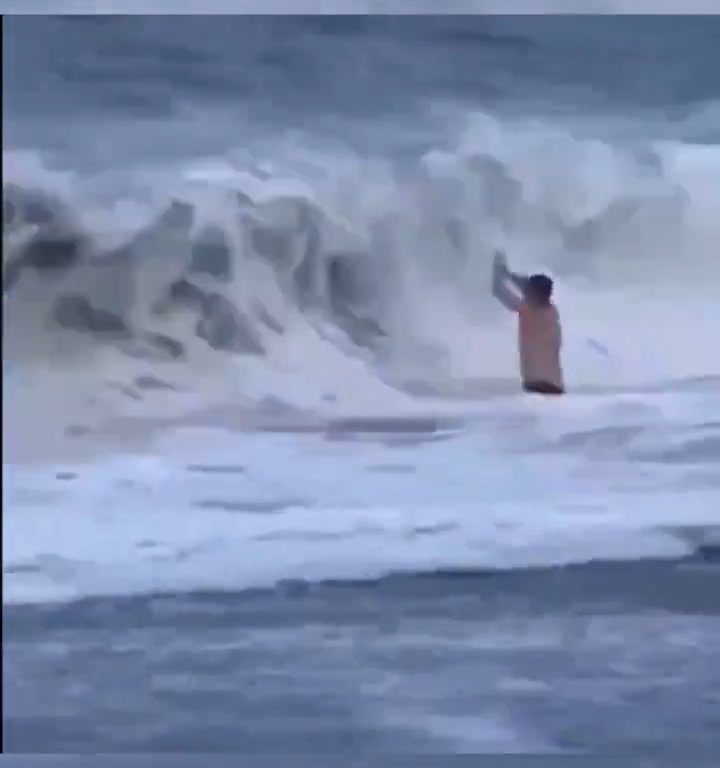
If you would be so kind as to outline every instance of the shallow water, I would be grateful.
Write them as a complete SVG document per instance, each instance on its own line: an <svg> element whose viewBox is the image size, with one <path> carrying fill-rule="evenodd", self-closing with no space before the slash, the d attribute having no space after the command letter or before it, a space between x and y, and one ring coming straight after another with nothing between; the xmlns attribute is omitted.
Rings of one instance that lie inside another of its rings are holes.
<svg viewBox="0 0 720 768"><path fill-rule="evenodd" d="M5 611L6 749L61 752L334 752L367 754L387 752L548 751L661 754L669 748L709 755L717 753L720 711L720 618L717 599L718 565L690 560L585 566L510 573L427 574L367 582L287 583L270 590L85 600L68 606L11 607Z"/></svg>
<svg viewBox="0 0 720 768"><path fill-rule="evenodd" d="M497 443L498 415L446 433L401 433L397 420L385 435L363 429L345 434L244 434L189 429L157 442L153 453L84 465L6 470L4 536L6 749L71 751L311 752L575 751L661 753L669 747L711 754L718 749L720 601L720 484L714 455L702 462L692 450L673 464L650 456L631 458L631 439L641 440L642 426L608 438L608 428L567 433L549 442L546 429L560 430L562 409L519 397L501 419L506 445ZM513 415L515 438L507 445Z"/></svg>

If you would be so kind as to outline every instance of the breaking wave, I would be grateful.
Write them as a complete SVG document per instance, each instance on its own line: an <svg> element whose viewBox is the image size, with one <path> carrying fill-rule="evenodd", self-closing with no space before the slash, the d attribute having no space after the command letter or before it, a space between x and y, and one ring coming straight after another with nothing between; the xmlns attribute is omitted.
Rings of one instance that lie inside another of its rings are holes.
<svg viewBox="0 0 720 768"><path fill-rule="evenodd" d="M489 297L488 268L495 248L504 248L517 269L545 269L555 276L566 333L565 366L574 389L637 386L720 373L716 206L720 203L720 153L717 148L667 143L642 146L583 137L545 121L502 121L482 113L466 117L461 131L410 161L367 156L296 139L276 142L271 150L236 153L132 173L116 168L88 175L54 170L43 154L16 150L4 152L3 218L6 387L16 378L67 403L66 413L93 407L107 414L137 409L150 392L165 392L163 408L185 410L228 399L253 407L268 401L312 410L400 408L421 394L472 397L513 390L516 373L512 323Z"/></svg>

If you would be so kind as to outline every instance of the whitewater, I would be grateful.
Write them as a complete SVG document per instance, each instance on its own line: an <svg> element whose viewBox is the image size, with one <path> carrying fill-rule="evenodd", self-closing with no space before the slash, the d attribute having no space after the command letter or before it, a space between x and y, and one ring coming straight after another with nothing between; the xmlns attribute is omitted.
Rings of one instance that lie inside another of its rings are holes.
<svg viewBox="0 0 720 768"><path fill-rule="evenodd" d="M498 80L513 96L495 107L471 102L466 91L430 93L417 111L383 113L380 81L371 68L356 82L362 115L328 85L335 112L324 114L313 88L308 119L269 20L248 30L242 54L274 69L272 105L247 100L244 114L228 95L205 103L175 70L188 57L198 80L225 38L199 43L179 21L162 32L134 18L103 22L16 19L5 26L3 197L3 606L13 625L11 686L17 701L8 737L21 751L30 741L35 717L50 718L39 739L54 750L187 749L184 705L159 713L128 688L126 715L106 721L101 689L123 689L122 673L82 669L79 647L122 665L120 647L142 648L151 669L174 662L151 656L156 643L180 643L189 659L167 674L204 676L201 655L238 642L233 617L260 605L242 620L246 639L262 657L277 640L284 659L300 654L305 672L286 668L287 689L370 699L341 728L324 713L298 727L321 751L349 745L384 751L395 732L424 749L524 751L660 745L647 722L634 742L620 724L624 713L640 711L603 654L623 637L634 676L672 696L693 681L683 715L658 714L671 736L717 745L704 716L718 710L710 670L717 651L720 532L720 224L720 145L716 140L717 102L705 99L677 121L655 105L633 113L616 108L543 109L521 78L514 86L501 64L503 44L517 52L524 37L550 49L565 33L497 19ZM504 249L514 270L552 274L563 325L567 396L549 401L519 392L515 321L490 296L490 268L495 250ZM445 37L393 37L402 26L316 29L309 20L293 26L310 78L315 57L332 56L340 39L351 62L367 44L383 66L405 52L427 45L443 57ZM207 749L267 749L250 724L241 734L202 696L196 703L209 719L194 741ZM488 662L484 680L462 705L450 697L450 681L463 679L464 653L499 653L512 635L518 643L513 660ZM553 707L536 710L527 702L553 687L530 658L550 646L567 685ZM654 669L647 634L663 635L666 618L684 640L667 633L657 653L698 664L672 680ZM578 670L564 667L563 644L581 643L599 681L580 693ZM429 662L385 680L407 649L422 646L432 659L454 648L451 669ZM28 74L35 45L44 47L32 67L64 84L64 105ZM95 730L54 720L68 703L86 710ZM73 691L51 682L67 663L87 686ZM330 673L312 654L320 647L344 657ZM526 603L507 596L495 578L516 579ZM93 52L83 65L67 52L72 41ZM324 722L347 734L347 742L325 741ZM170 117L162 108L161 78L176 102ZM369 640L363 610L377 617L380 636ZM350 674L349 646L370 655ZM342 589L358 591L345 609L332 596ZM147 708L148 732L129 713ZM103 651L93 631L110 632ZM608 726L593 732L598 708ZM485 695L482 719L470 714ZM574 90L547 99L575 100Z"/></svg>
<svg viewBox="0 0 720 768"><path fill-rule="evenodd" d="M570 508L575 497L592 494L554 454L576 434L579 461L607 488L607 478L630 466L639 476L674 473L677 492L687 494L687 473L711 475L717 461L718 309L713 204L720 203L706 165L681 145L664 150L673 171L649 172L610 146L473 116L456 152L429 151L418 162L411 179L400 179L382 162L316 156L306 173L257 174L229 160L200 160L164 183L191 215L177 223L122 196L103 208L89 206L91 190L111 181L45 174L36 155L5 153L6 187L20 197L31 186L63 198L68 221L25 223L34 198L18 202L6 259L27 243L84 237L76 263L23 276L5 298L5 455L33 442L68 445L68 431L122 432L122 424L139 440L142 420L166 419L169 427L206 411L218 434L198 428L196 449L170 460L167 437L147 442L148 467L156 466L158 477L145 479L162 496L167 486L168 515L186 495L183 467L194 455L237 456L271 450L262 436L238 435L233 446L222 421L258 428L266 421L308 424L312 432L328 435L339 418L424 418L441 425L443 416L466 422L411 459L395 450L374 458L392 464L393 457L413 469L406 500L362 483L360 493L304 490L304 482L325 472L300 455L296 460L265 458L281 496L307 496L318 507L316 529L331 536L340 510L349 540L364 507L380 522L394 503L408 504L407 516L443 520L442 506L461 504L453 542L433 541L437 565L537 566L552 545L561 563L616 555L616 516L637 533L637 552L623 545L621 555L667 551L666 537L657 534L662 525L715 522L719 507L698 490L699 520L688 520L688 509L655 490L649 516L618 509L618 500L607 498L606 537L581 513L562 517L570 543L557 538L557 501L541 500L545 510L502 512L508 482L499 482L511 457L517 474L530 448L539 489L547 477L562 485ZM567 329L564 357L571 393L562 403L537 402L519 395L512 323L491 305L487 269L495 247L506 248L521 269L550 268L558 279L558 303ZM228 298L242 314L247 349L214 349L194 333L192 308L153 310L188 273L200 286ZM181 360L124 337L53 326L53 301L83 295L98 310L109 307L146 334L152 332L181 342ZM302 575L302 567L266 553L276 566L233 575L233 545L222 557L215 583L203 558L196 565L196 586L181 566L179 584L192 586L240 587L252 581ZM126 511L124 526L141 540L149 522L142 500L114 490L125 471L120 458L92 458L94 480ZM45 555L93 561L104 524L82 515L71 535L73 551L23 553L14 537L15 521L5 537L6 563ZM212 517L238 548L256 536L255 524L206 511L194 524L199 544ZM402 546L376 564L372 552L356 554L358 572L415 567ZM314 578L347 575L338 569L336 545L307 552ZM511 552L492 520L529 527L525 555ZM313 515L290 506L261 534L311 525ZM55 490L73 508L107 508L89 488ZM477 526L498 538L475 557L467 542ZM506 233L484 206L506 203L514 232ZM9 475L4 493L11 509L28 470ZM123 572L134 557L132 541L120 562L95 566ZM232 478L238 496L257 495L249 478ZM173 586L168 576L148 576L141 589ZM52 486L56 472L69 470L61 454L45 470ZM357 484L365 461L362 447L353 461L360 466L341 486ZM458 499L445 466L467 478ZM561 238L575 235L581 252L561 252ZM427 508L420 502L436 487L440 498ZM109 575L80 576L97 588ZM391 524L386 532L389 548L400 533ZM45 235L42 228L65 226L70 232ZM15 536L25 539L26 511ZM421 456L436 454L427 467L417 463ZM632 496L619 503L628 508L636 504Z"/></svg>

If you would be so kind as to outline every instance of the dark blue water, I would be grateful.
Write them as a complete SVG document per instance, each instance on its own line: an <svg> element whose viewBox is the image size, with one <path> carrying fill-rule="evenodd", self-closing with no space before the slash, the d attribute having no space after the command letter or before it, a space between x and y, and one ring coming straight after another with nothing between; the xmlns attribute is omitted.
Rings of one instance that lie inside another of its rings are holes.
<svg viewBox="0 0 720 768"><path fill-rule="evenodd" d="M606 565L512 573L449 573L389 578L379 582L308 584L299 582L238 594L180 594L116 600L87 600L71 605L5 609L5 746L12 751L73 752L341 753L345 755L419 752L536 751L662 755L665 750L692 750L699 757L717 755L720 744L720 611L717 567L702 558L680 562Z"/></svg>
<svg viewBox="0 0 720 768"><path fill-rule="evenodd" d="M379 17L367 16L317 17L167 17L161 16L91 17L7 17L4 24L3 83L5 146L25 146L41 140L54 145L79 142L81 136L57 136L59 124L69 124L79 131L91 131L93 124L175 120L189 110L215 110L226 116L224 131L208 125L210 142L230 141L231 131L243 135L248 124L279 132L291 128L316 130L377 145L379 139L368 123L404 118L414 123L410 136L427 120L426 109L437 103L530 113L597 112L641 116L649 112L676 120L720 96L720 17L498 17L464 16ZM676 127L689 134L713 134L712 125ZM402 145L401 136L384 136L385 143Z"/></svg>

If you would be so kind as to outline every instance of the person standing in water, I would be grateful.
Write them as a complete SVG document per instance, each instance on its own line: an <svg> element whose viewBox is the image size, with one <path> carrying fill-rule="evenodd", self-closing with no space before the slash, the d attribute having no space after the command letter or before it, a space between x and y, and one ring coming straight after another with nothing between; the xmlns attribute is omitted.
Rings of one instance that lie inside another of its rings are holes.
<svg viewBox="0 0 720 768"><path fill-rule="evenodd" d="M505 255L497 251L493 266L493 295L508 309L518 314L518 339L521 375L523 391L547 395L562 395L565 391L560 356L562 335L558 311L551 299L553 287L553 280L544 274L522 276L512 273L507 267Z"/></svg>

